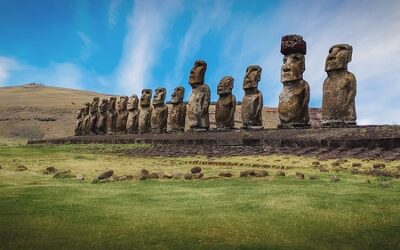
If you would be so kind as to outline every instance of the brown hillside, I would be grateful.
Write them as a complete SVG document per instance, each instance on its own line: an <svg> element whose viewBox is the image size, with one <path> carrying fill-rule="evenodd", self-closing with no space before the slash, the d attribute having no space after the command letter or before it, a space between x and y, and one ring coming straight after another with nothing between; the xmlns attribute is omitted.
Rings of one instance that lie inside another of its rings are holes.
<svg viewBox="0 0 400 250"><path fill-rule="evenodd" d="M16 140L23 141L31 139L40 139L62 137L73 135L76 111L83 103L88 102L95 96L102 98L107 98L111 96L93 92L46 86L39 84L28 84L26 85L11 87L0 87L0 142L7 142ZM276 108L264 107L263 120L263 124L265 128L275 128L279 122ZM314 126L318 125L320 120L320 109L310 109L310 115ZM241 124L240 112L242 107L238 106L235 118L236 127L240 128ZM210 106L211 127L215 127L214 118L215 110L215 106Z"/></svg>

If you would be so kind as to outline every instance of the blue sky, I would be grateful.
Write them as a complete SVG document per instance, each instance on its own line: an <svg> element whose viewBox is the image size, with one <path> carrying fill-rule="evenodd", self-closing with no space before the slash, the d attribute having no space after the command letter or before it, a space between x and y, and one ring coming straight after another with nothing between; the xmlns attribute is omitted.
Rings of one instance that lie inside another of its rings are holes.
<svg viewBox="0 0 400 250"><path fill-rule="evenodd" d="M311 86L311 107L320 107L322 98L322 83L325 78L324 63L331 44L346 43L353 45L353 59L348 68L356 75L358 87L356 102L359 124L400 124L400 1L383 0L379 1L331 1L295 0L289 1L245 0L197 0L135 0L0 0L0 86L6 86L37 82L49 85L90 90L106 93L124 95L138 94L144 88L166 87L169 96L176 85L186 86L186 100L191 92L188 82L189 71L196 59L204 59L208 64L206 79L212 90L212 99L217 100L216 87L222 76L231 75L235 80L234 93L239 101L243 96L242 83L246 67L252 64L259 64L263 69L259 88L264 93L264 103L268 106L277 106L281 85L279 78L283 55L279 53L281 36L288 34L301 34L307 42L306 69L304 76Z"/></svg>

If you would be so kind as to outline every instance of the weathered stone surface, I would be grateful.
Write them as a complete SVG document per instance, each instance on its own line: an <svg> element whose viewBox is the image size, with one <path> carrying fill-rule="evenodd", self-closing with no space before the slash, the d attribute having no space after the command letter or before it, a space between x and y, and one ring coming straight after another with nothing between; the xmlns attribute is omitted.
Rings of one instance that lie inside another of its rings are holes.
<svg viewBox="0 0 400 250"><path fill-rule="evenodd" d="M304 179L304 174L300 172L296 172L295 174L296 178L300 179Z"/></svg>
<svg viewBox="0 0 400 250"><path fill-rule="evenodd" d="M191 173L200 173L202 170L200 166L196 166L192 168L191 169Z"/></svg>
<svg viewBox="0 0 400 250"><path fill-rule="evenodd" d="M81 108L77 111L76 116L75 132L74 135L77 136L83 135L83 122L85 110L85 108Z"/></svg>
<svg viewBox="0 0 400 250"><path fill-rule="evenodd" d="M126 127L127 133L131 134L138 133L139 110L138 108L139 104L139 100L138 96L134 94L129 98L127 106L128 114L126 125Z"/></svg>
<svg viewBox="0 0 400 250"><path fill-rule="evenodd" d="M58 170L53 176L53 178L71 178L75 177L71 172L71 170Z"/></svg>
<svg viewBox="0 0 400 250"><path fill-rule="evenodd" d="M262 93L258 89L258 84L261 78L262 67L256 65L250 65L246 70L246 74L243 81L243 88L245 92L242 102L241 112L242 122L242 129L262 129L262 115L263 101L263 97Z"/></svg>
<svg viewBox="0 0 400 250"><path fill-rule="evenodd" d="M89 103L85 103L83 112L82 117L83 118L81 132L82 130L82 135L88 135L90 132L90 112L91 104Z"/></svg>
<svg viewBox="0 0 400 250"><path fill-rule="evenodd" d="M44 171L43 169L43 174L49 175L47 174L52 174L58 171L54 166L49 166L51 167L47 167Z"/></svg>
<svg viewBox="0 0 400 250"><path fill-rule="evenodd" d="M111 134L116 132L116 118L117 114L116 109L116 97L110 97L110 100L108 104L107 111L107 119L106 121L107 133Z"/></svg>
<svg viewBox="0 0 400 250"><path fill-rule="evenodd" d="M141 169L141 171L140 171L138 176L139 180L145 180L150 178L150 173L145 169Z"/></svg>
<svg viewBox="0 0 400 250"><path fill-rule="evenodd" d="M22 165L18 166L17 165L16 171L20 172L23 171L27 170L28 168L26 166Z"/></svg>
<svg viewBox="0 0 400 250"><path fill-rule="evenodd" d="M98 108L98 114L96 126L96 133L101 135L106 133L107 131L107 118L108 100L103 98Z"/></svg>
<svg viewBox="0 0 400 250"><path fill-rule="evenodd" d="M286 174L284 171L280 170L279 169L276 173L276 176L285 176Z"/></svg>
<svg viewBox="0 0 400 250"><path fill-rule="evenodd" d="M328 75L324 82L323 87L322 119L322 126L332 127L355 126L356 122L355 95L356 97L356 78L352 73L348 71L348 64L352 58L352 46L345 44L340 44L330 47L329 54L326 59L325 70Z"/></svg>
<svg viewBox="0 0 400 250"><path fill-rule="evenodd" d="M215 119L217 129L224 130L233 129L235 124L234 117L235 119L236 103L236 97L232 94L232 90L234 86L234 79L230 76L224 76L221 80L217 88L217 92L219 96L219 98L216 104Z"/></svg>
<svg viewBox="0 0 400 250"><path fill-rule="evenodd" d="M149 179L159 179L160 178L160 174L155 172L154 172L149 175Z"/></svg>
<svg viewBox="0 0 400 250"><path fill-rule="evenodd" d="M282 51L284 55L283 64L281 68L281 80L283 87L279 97L279 102L278 109L279 117L281 124L277 127L281 128L285 128L308 127L310 118L309 119L308 107L310 96L310 89L308 83L303 78L303 74L305 70L305 41L304 44L304 51L302 48L303 44L299 39L303 40L301 36L294 35L290 35L282 38L281 48L287 48Z"/></svg>
<svg viewBox="0 0 400 250"><path fill-rule="evenodd" d="M116 132L122 134L126 133L127 132L126 127L126 125L129 113L127 109L128 99L130 99L126 96L121 96L118 101L117 104L117 108L116 127Z"/></svg>
<svg viewBox="0 0 400 250"><path fill-rule="evenodd" d="M186 112L186 105L183 101L184 96L185 92L185 88L181 86L177 86L174 90L171 101L172 107L169 116L169 127L170 125L169 131L174 132L184 132L185 128Z"/></svg>
<svg viewBox="0 0 400 250"><path fill-rule="evenodd" d="M191 180L193 177L192 173L187 173L184 175L184 179L189 180Z"/></svg>
<svg viewBox="0 0 400 250"><path fill-rule="evenodd" d="M385 164L381 163L375 163L377 164L373 164L373 168L376 169L383 169L387 166Z"/></svg>
<svg viewBox="0 0 400 250"><path fill-rule="evenodd" d="M106 179L112 176L114 172L113 170L109 169L110 170L106 170L100 173L96 178L100 180L102 179Z"/></svg>
<svg viewBox="0 0 400 250"><path fill-rule="evenodd" d="M219 176L222 177L232 177L233 176L232 173L228 172L223 172L219 173Z"/></svg>
<svg viewBox="0 0 400 250"><path fill-rule="evenodd" d="M257 171L253 170L244 170L246 171L241 171L240 173L240 177L255 177L257 175Z"/></svg>
<svg viewBox="0 0 400 250"><path fill-rule="evenodd" d="M98 112L99 101L99 97L94 97L90 106L89 115L89 133L92 134L96 134L96 128Z"/></svg>
<svg viewBox="0 0 400 250"><path fill-rule="evenodd" d="M165 105L166 90L165 88L157 88L154 95L153 102L153 108L151 116L151 131L154 133L164 133L167 131L168 111L168 107L169 106Z"/></svg>
<svg viewBox="0 0 400 250"><path fill-rule="evenodd" d="M256 177L264 177L269 175L269 172L266 170L260 170L256 172Z"/></svg>
<svg viewBox="0 0 400 250"><path fill-rule="evenodd" d="M199 60L194 63L192 70L190 71L189 82L192 88L192 92L189 99L188 109L188 113L189 125L191 131L196 132L206 131L210 128L209 115L209 108L211 95L209 87L204 82L204 78L207 67L206 62Z"/></svg>
<svg viewBox="0 0 400 250"><path fill-rule="evenodd" d="M309 178L311 180L315 180L320 178L316 175L310 175Z"/></svg>
<svg viewBox="0 0 400 250"><path fill-rule="evenodd" d="M204 174L202 173L195 173L193 174L192 175L192 179L200 179L204 177Z"/></svg>
<svg viewBox="0 0 400 250"><path fill-rule="evenodd" d="M173 172L171 177L174 179L182 179L184 175L182 173L176 172L174 174Z"/></svg>
<svg viewBox="0 0 400 250"><path fill-rule="evenodd" d="M141 108L139 112L139 133L149 133L151 130L151 118L152 108L150 105L151 101L152 91L151 89L143 89L142 91L142 95L140 101L140 106Z"/></svg>
<svg viewBox="0 0 400 250"><path fill-rule="evenodd" d="M77 174L76 177L77 180L84 180L85 178L83 174Z"/></svg>

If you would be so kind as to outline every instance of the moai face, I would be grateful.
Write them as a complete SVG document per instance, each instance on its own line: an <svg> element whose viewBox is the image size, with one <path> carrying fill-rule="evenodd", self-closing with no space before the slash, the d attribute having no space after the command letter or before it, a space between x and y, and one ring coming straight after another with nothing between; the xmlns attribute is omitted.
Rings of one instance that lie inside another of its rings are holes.
<svg viewBox="0 0 400 250"><path fill-rule="evenodd" d="M164 88L156 88L153 99L153 104L157 105L160 104L164 104L166 95L166 89Z"/></svg>
<svg viewBox="0 0 400 250"><path fill-rule="evenodd" d="M99 103L99 97L94 97L91 104L90 112L92 113L97 112Z"/></svg>
<svg viewBox="0 0 400 250"><path fill-rule="evenodd" d="M329 54L326 59L325 70L326 72L338 69L347 69L347 64L351 61L352 57L352 46L345 44L339 44L331 47L329 51Z"/></svg>
<svg viewBox="0 0 400 250"><path fill-rule="evenodd" d="M110 111L114 111L116 107L116 97L110 97L110 100L108 106L108 110Z"/></svg>
<svg viewBox="0 0 400 250"><path fill-rule="evenodd" d="M102 100L99 107L99 112L101 113L105 113L107 111L108 105L108 100L106 99L102 99Z"/></svg>
<svg viewBox="0 0 400 250"><path fill-rule="evenodd" d="M305 70L305 58L303 54L299 53L295 53L293 54L285 55L283 60L283 64L281 68L281 82L283 83L302 79L303 77L303 73Z"/></svg>
<svg viewBox="0 0 400 250"><path fill-rule="evenodd" d="M234 81L233 77L229 76L226 76L222 78L218 85L217 90L218 95L227 95L232 93L232 90L234 85Z"/></svg>
<svg viewBox="0 0 400 250"><path fill-rule="evenodd" d="M180 86L179 86L175 88L173 94L172 92L172 96L171 103L173 103L174 104L183 102L184 95L185 91L184 87Z"/></svg>
<svg viewBox="0 0 400 250"><path fill-rule="evenodd" d="M191 69L189 78L189 82L191 85L202 84L204 83L204 78L207 67L207 63L206 62L201 60L197 60L197 62L196 60L192 69Z"/></svg>
<svg viewBox="0 0 400 250"><path fill-rule="evenodd" d="M130 96L128 101L127 108L129 110L134 110L138 109L138 106L139 100L138 96L134 94L135 95Z"/></svg>
<svg viewBox="0 0 400 250"><path fill-rule="evenodd" d="M246 70L246 74L243 81L243 88L244 90L253 88L257 88L261 77L262 68L260 66L256 65L250 65Z"/></svg>
<svg viewBox="0 0 400 250"><path fill-rule="evenodd" d="M140 106L143 107L149 107L151 102L152 90L150 89L143 89L142 91L142 95L140 101Z"/></svg>
<svg viewBox="0 0 400 250"><path fill-rule="evenodd" d="M118 110L123 111L127 109L128 97L126 96L121 96L117 104L118 106Z"/></svg>
<svg viewBox="0 0 400 250"><path fill-rule="evenodd" d="M84 110L83 114L84 116L89 115L90 110L91 106L91 104L89 103L85 103L84 106L83 110L84 108Z"/></svg>

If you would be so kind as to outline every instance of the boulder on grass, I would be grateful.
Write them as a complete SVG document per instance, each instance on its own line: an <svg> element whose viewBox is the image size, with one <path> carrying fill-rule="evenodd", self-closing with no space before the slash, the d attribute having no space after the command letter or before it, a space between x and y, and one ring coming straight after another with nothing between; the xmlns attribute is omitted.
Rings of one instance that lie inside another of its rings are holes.
<svg viewBox="0 0 400 250"><path fill-rule="evenodd" d="M199 179L203 178L204 174L202 173L195 173L193 174L192 175L192 179Z"/></svg>
<svg viewBox="0 0 400 250"><path fill-rule="evenodd" d="M75 177L71 172L71 170L58 170L53 176L53 178L71 178Z"/></svg>
<svg viewBox="0 0 400 250"><path fill-rule="evenodd" d="M139 180L144 180L149 179L150 175L148 171L145 169L141 169L140 173L139 171L139 177L138 175Z"/></svg>
<svg viewBox="0 0 400 250"><path fill-rule="evenodd" d="M174 173L172 173L171 177L174 179L182 179L184 175L182 173L176 172Z"/></svg>
<svg viewBox="0 0 400 250"><path fill-rule="evenodd" d="M110 170L106 170L100 173L96 178L100 180L102 179L106 179L112 176L114 172L113 170L109 169Z"/></svg>
<svg viewBox="0 0 400 250"><path fill-rule="evenodd" d="M269 175L268 171L266 170L261 170L256 172L256 177L264 177Z"/></svg>
<svg viewBox="0 0 400 250"><path fill-rule="evenodd" d="M184 179L189 180L191 180L193 176L192 173L187 173L184 175Z"/></svg>
<svg viewBox="0 0 400 250"><path fill-rule="evenodd" d="M232 173L228 172L222 172L218 174L220 175L218 176L223 177L232 177Z"/></svg>
<svg viewBox="0 0 400 250"><path fill-rule="evenodd" d="M276 173L276 176L285 176L286 174L284 171L280 170L279 169Z"/></svg>
<svg viewBox="0 0 400 250"><path fill-rule="evenodd" d="M191 171L192 174L199 173L202 171L201 167L197 166L196 166L192 168Z"/></svg>
<svg viewBox="0 0 400 250"><path fill-rule="evenodd" d="M304 174L300 172L296 172L295 176L296 176L297 179L304 179Z"/></svg>
<svg viewBox="0 0 400 250"><path fill-rule="evenodd" d="M24 171L28 169L27 167L23 165L19 165L16 169L16 171L20 171L18 172L23 171Z"/></svg>
<svg viewBox="0 0 400 250"><path fill-rule="evenodd" d="M43 174L49 175L47 174L53 174L57 172L59 170L57 169L53 166L49 166L51 167L47 167L44 171L43 169Z"/></svg>

